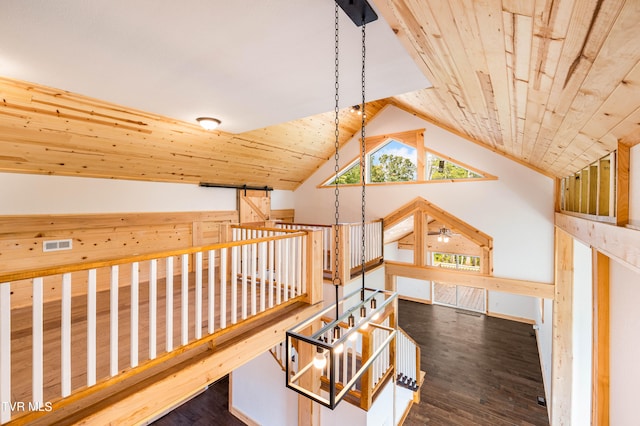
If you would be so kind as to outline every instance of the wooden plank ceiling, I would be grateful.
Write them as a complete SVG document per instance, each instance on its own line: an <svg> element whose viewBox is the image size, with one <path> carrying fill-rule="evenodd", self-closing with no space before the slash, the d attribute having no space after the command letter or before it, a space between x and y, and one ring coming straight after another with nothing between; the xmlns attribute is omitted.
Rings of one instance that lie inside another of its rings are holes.
<svg viewBox="0 0 640 426"><path fill-rule="evenodd" d="M616 149L618 141L632 146L640 141L640 35L635 27L640 20L640 2L636 0L531 0L457 0L445 1L401 0L373 0L434 87L368 103L366 116L371 120L386 104L393 104L553 176L564 177ZM270 186L279 189L295 189L332 155L334 144L334 122L330 104L326 113L239 134L208 132L188 123L25 82L0 78L0 171L192 183L207 182L224 184ZM358 132L360 117L345 110L341 112L341 145Z"/></svg>
<svg viewBox="0 0 640 426"><path fill-rule="evenodd" d="M636 28L640 18L640 2L633 0L586 0L580 1L554 0L465 0L437 1L407 0L375 0L376 4L433 85L433 88L394 97L397 103L486 145L497 151L519 159L552 175L562 178L616 149L618 141L635 145L640 139L640 36Z"/></svg>

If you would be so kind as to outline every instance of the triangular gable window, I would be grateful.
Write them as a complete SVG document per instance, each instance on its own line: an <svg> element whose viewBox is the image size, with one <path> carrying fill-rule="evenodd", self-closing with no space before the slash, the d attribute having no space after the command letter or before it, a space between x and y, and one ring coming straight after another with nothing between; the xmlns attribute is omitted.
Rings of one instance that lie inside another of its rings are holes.
<svg viewBox="0 0 640 426"><path fill-rule="evenodd" d="M495 177L458 162L448 157L426 150L425 173L425 180L429 181L446 180L480 179L491 178Z"/></svg>
<svg viewBox="0 0 640 426"><path fill-rule="evenodd" d="M417 160L417 149L392 139L369 154L368 158L369 166L368 181L372 183L397 182L407 182L416 180Z"/></svg>
<svg viewBox="0 0 640 426"><path fill-rule="evenodd" d="M365 161L366 179L367 183L375 184L426 183L439 183L475 180L494 180L498 177L426 148L424 144L424 129L416 130L370 137L365 140L367 153ZM361 169L360 165L361 157L353 159L339 171L337 181L338 185L357 185L361 183ZM319 187L330 187L336 185L336 175L332 174Z"/></svg>
<svg viewBox="0 0 640 426"><path fill-rule="evenodd" d="M360 184L360 161L356 161L350 165L345 169L338 174L337 181L337 185ZM334 177L328 182L323 185L327 186L336 185L336 178Z"/></svg>

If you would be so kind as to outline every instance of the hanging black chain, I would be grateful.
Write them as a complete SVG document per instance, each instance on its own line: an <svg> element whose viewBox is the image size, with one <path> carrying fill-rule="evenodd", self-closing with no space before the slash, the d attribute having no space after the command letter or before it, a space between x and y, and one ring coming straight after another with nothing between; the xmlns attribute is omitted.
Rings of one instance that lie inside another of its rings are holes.
<svg viewBox="0 0 640 426"><path fill-rule="evenodd" d="M366 187L366 175L365 171L366 157L365 128L365 121L366 117L365 108L365 76L366 42L366 24L362 24L362 65L361 80L362 98L361 113L362 111L361 120L361 184L362 188L361 197L362 219L361 252L362 274L362 286L361 297L364 301L365 275L366 248L365 244L366 236L365 230L366 224L366 203L365 199Z"/></svg>
<svg viewBox="0 0 640 426"><path fill-rule="evenodd" d="M335 176L334 181L335 187L334 191L335 195L335 205L334 248L334 275L333 282L335 289L336 321L339 316L338 300L339 296L339 290L338 286L342 283L339 274L339 259L340 254L339 245L339 185L338 181L339 165L339 92L339 8L337 3L335 3L335 25L334 29L335 35L335 46L334 50L335 54L335 108L334 106L335 116L334 120L335 128L335 168L334 166Z"/></svg>

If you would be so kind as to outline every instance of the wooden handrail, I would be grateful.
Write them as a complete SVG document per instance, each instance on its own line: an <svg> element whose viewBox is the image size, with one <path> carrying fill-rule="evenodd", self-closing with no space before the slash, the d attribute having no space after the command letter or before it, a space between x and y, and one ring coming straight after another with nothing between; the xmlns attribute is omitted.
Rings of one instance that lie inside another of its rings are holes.
<svg viewBox="0 0 640 426"><path fill-rule="evenodd" d="M330 228L334 225L318 224L301 223L291 222L276 222L277 225L281 225L279 224L286 225L303 226L316 227ZM281 228L276 228L279 229L283 229Z"/></svg>
<svg viewBox="0 0 640 426"><path fill-rule="evenodd" d="M10 282L47 276L81 271L137 262L182 255L211 250L215 250L248 244L254 244L282 239L308 235L308 231L299 230L298 231L290 232L286 235L256 238L232 242L219 243L208 245L139 255L124 258L110 259L64 265L26 270L0 274L0 283L5 282ZM283 231L276 228L275 231Z"/></svg>
<svg viewBox="0 0 640 426"><path fill-rule="evenodd" d="M240 229L255 230L262 231L279 232L290 233L301 232L301 230L292 230L280 228L267 227L251 225L241 225L233 224L232 223L231 228L236 229Z"/></svg>
<svg viewBox="0 0 640 426"><path fill-rule="evenodd" d="M405 330L398 326L398 330L409 340L418 348L420 348L420 346Z"/></svg>

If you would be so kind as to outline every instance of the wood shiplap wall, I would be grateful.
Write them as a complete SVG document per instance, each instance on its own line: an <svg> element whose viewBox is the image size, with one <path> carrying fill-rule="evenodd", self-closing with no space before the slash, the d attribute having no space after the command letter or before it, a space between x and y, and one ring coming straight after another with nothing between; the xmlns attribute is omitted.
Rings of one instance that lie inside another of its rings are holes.
<svg viewBox="0 0 640 426"><path fill-rule="evenodd" d="M0 216L0 272L5 273L40 268L110 259L116 259L135 255L216 243L220 241L220 223L237 222L237 211L161 213L60 215ZM12 308L31 304L31 281L12 282ZM43 252L43 241L71 238L73 246L71 250ZM59 299L61 283L53 279L45 279L45 300ZM73 294L83 294L86 290L86 273L74 273L73 277ZM130 275L130 268L120 268L121 285L128 284ZM147 280L146 264L140 264L140 280ZM174 272L179 274L182 266L177 258ZM164 264L160 261L158 275L164 277ZM97 273L106 275L110 271L100 269ZM98 282L108 283L107 279Z"/></svg>
<svg viewBox="0 0 640 426"><path fill-rule="evenodd" d="M0 216L0 273L5 273L70 264L122 258L130 256L212 244L221 242L221 223L238 223L238 211L213 211L209 212L144 213L57 215ZM12 282L12 308L29 305L31 301L31 281ZM70 250L43 252L43 243L48 240L71 239L74 247ZM45 300L55 300L60 298L61 286L59 279L45 278ZM86 273L73 273L73 295L86 293ZM271 215L275 221L293 221L294 209L272 210ZM127 268L121 268L119 272L121 285L128 285L131 271ZM108 283L109 269L98 269L99 283ZM148 264L140 263L140 281L148 280ZM165 262L158 262L158 277L165 277ZM180 258L175 258L174 273L179 274L182 269ZM194 268L192 260L188 269Z"/></svg>

